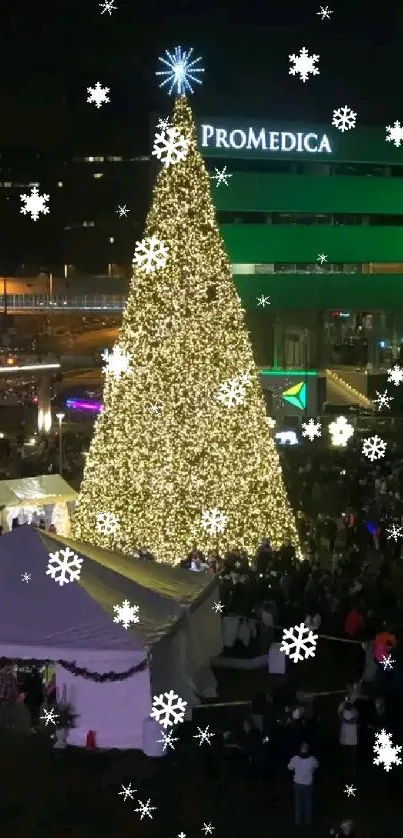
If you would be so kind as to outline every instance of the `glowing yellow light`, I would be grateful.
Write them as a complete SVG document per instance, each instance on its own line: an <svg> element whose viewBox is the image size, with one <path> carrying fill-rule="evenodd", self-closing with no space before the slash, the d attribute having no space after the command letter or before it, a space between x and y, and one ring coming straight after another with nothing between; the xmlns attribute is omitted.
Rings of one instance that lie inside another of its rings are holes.
<svg viewBox="0 0 403 838"><path fill-rule="evenodd" d="M134 271L118 342L120 350L131 355L130 368L117 378L106 370L103 398L104 410L97 418L75 514L73 533L76 538L99 546L113 548L130 555L138 548L147 546L159 561L177 564L196 545L206 554L216 550L222 555L235 545L253 555L265 535L277 549L289 536L301 557L294 517L286 495L278 455L267 420L263 396L239 297L233 283L230 265L221 239L210 194L210 180L198 148L191 110L185 97L176 99L171 122L189 141L189 152L183 161L163 168L158 175L143 237L155 236L166 244L169 253L165 267L154 272ZM221 382L250 373L243 402L230 408L216 398ZM218 509L227 517L223 531L212 534L201 526L203 511ZM108 511L120 521L116 532L107 534L96 531L97 514ZM158 404L158 411L149 408Z"/></svg>

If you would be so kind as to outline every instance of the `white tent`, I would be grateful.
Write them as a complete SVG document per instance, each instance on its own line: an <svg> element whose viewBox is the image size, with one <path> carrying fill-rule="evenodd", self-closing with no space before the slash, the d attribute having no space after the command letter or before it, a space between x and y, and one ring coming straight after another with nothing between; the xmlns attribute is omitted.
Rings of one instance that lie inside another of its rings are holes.
<svg viewBox="0 0 403 838"><path fill-rule="evenodd" d="M69 734L69 744L84 747L88 730L95 730L97 746L107 748L143 748L144 727L151 712L152 696L172 689L191 706L198 702L197 690L204 687L198 680L200 673L208 672L209 660L220 652L222 646L220 617L212 611L212 605L217 596L217 579L208 575L197 574L164 565L134 559L48 534L29 526L22 526L0 538L0 656L24 660L46 660L56 662L56 678L59 686L77 712L76 726ZM80 579L61 586L46 573L50 554L67 548L72 550L82 561ZM139 623L125 628L115 622L117 614L114 607L125 600L138 607ZM20 581L22 573L31 573L31 580L26 585ZM106 673L105 682L99 680Z"/></svg>
<svg viewBox="0 0 403 838"><path fill-rule="evenodd" d="M40 517L44 518L48 527L55 517L66 522L70 520L68 504L72 504L77 499L77 494L61 476L56 474L0 481L0 522L5 530L11 529L13 519L18 518L20 524L33 522L37 523ZM69 526L64 526L60 534L69 535Z"/></svg>

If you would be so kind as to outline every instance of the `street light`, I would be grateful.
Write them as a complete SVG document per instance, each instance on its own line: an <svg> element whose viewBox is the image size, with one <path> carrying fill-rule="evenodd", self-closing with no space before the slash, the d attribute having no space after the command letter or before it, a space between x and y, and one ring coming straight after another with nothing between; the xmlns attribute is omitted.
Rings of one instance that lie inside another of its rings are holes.
<svg viewBox="0 0 403 838"><path fill-rule="evenodd" d="M63 413L57 413L56 416L59 422L59 473L61 477L62 475L62 453L63 455L62 446L62 423L65 416L65 414Z"/></svg>

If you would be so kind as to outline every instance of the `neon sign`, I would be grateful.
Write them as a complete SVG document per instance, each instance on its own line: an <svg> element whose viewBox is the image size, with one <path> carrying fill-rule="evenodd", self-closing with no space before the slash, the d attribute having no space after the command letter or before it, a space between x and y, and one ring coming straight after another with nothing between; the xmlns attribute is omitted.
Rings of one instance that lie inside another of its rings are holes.
<svg viewBox="0 0 403 838"><path fill-rule="evenodd" d="M202 148L245 150L255 150L286 153L294 152L309 153L332 153L332 148L328 136L324 134L312 132L268 131L263 127L256 129L251 126L245 129L234 129L230 131L226 129L207 124L201 124L201 144Z"/></svg>

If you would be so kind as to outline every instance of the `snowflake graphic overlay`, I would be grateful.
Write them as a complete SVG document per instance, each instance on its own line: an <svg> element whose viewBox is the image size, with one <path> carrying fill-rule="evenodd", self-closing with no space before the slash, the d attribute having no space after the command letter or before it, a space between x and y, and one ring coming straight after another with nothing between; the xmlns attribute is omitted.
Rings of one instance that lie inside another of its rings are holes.
<svg viewBox="0 0 403 838"><path fill-rule="evenodd" d="M339 129L342 132L348 131L355 127L357 114L354 112L347 106L345 106L340 108L333 111L332 125Z"/></svg>
<svg viewBox="0 0 403 838"><path fill-rule="evenodd" d="M187 702L182 699L172 690L168 692L162 693L158 696L153 696L153 705L150 717L155 719L165 729L176 724L183 722L186 708Z"/></svg>
<svg viewBox="0 0 403 838"><path fill-rule="evenodd" d="M383 729L380 733L375 733L375 741L373 749L375 755L373 762L374 765L383 765L386 772L391 770L392 765L400 765L402 761L399 755L402 749L402 746L393 746L392 741L392 735L387 733Z"/></svg>
<svg viewBox="0 0 403 838"><path fill-rule="evenodd" d="M156 72L157 76L165 77L161 82L159 86L164 87L170 84L169 95L173 93L178 96L184 95L188 92L193 93L192 83L202 84L202 81L198 75L204 73L204 68L200 67L201 57L190 60L193 53L193 47L187 51L179 47L175 47L173 56L167 49L165 52L165 57L161 56L158 60L168 68L167 70L161 70Z"/></svg>
<svg viewBox="0 0 403 838"><path fill-rule="evenodd" d="M209 726L208 724L204 730L197 726L199 733L192 737L195 739L199 739L199 746L200 746L205 742L210 745L211 745L211 743L210 739L215 735L213 732L209 732Z"/></svg>
<svg viewBox="0 0 403 838"><path fill-rule="evenodd" d="M58 582L60 586L74 581L78 581L80 577L82 567L83 559L78 557L70 548L66 547L54 553L49 553L49 562L47 568L46 574L51 576L54 581Z"/></svg>
<svg viewBox="0 0 403 838"><path fill-rule="evenodd" d="M129 367L131 359L130 353L123 352L118 345L115 345L111 354L107 349L102 353L101 358L105 361L105 365L102 369L105 374L111 373L116 380L118 380L122 374L129 372Z"/></svg>
<svg viewBox="0 0 403 838"><path fill-rule="evenodd" d="M388 396L386 389L383 393L376 391L377 398L373 398L373 404L377 404L379 411L383 406L390 410L390 406L389 402L393 400L394 397Z"/></svg>
<svg viewBox="0 0 403 838"><path fill-rule="evenodd" d="M328 429L332 439L332 444L338 446L345 447L350 438L354 433L354 429L350 423L348 423L346 418L342 416L338 416L336 420L329 424Z"/></svg>
<svg viewBox="0 0 403 838"><path fill-rule="evenodd" d="M396 147L400 147L401 143L403 140L403 126L401 126L399 121L395 121L394 125L386 127L387 134L386 139L387 142L393 142Z"/></svg>
<svg viewBox="0 0 403 838"><path fill-rule="evenodd" d="M178 738L173 736L173 731L171 730L166 733L162 731L161 734L163 738L159 740L155 740L159 743L163 744L163 752L168 748L174 749L174 745L173 743L178 741Z"/></svg>
<svg viewBox="0 0 403 838"><path fill-rule="evenodd" d="M321 17L322 21L325 19L329 19L330 21L330 16L333 12L333 10L330 10L328 6L324 7L321 6L319 11L316 14Z"/></svg>
<svg viewBox="0 0 403 838"><path fill-rule="evenodd" d="M222 613L224 608L224 605L220 602L214 602L213 604L212 611L213 609L215 613Z"/></svg>
<svg viewBox="0 0 403 838"><path fill-rule="evenodd" d="M23 572L25 573L21 574L21 581L28 583L31 579L31 574L27 572Z"/></svg>
<svg viewBox="0 0 403 838"><path fill-rule="evenodd" d="M146 274L165 267L168 254L168 247L154 235L150 237L136 242L135 254L132 262L141 270L144 270Z"/></svg>
<svg viewBox="0 0 403 838"><path fill-rule="evenodd" d="M320 421L316 422L311 417L307 423L302 423L302 437L308 437L312 442L315 437L321 437L321 425Z"/></svg>
<svg viewBox="0 0 403 838"><path fill-rule="evenodd" d="M320 262L321 265L327 262L327 254L321 253L319 255L318 253L317 261Z"/></svg>
<svg viewBox="0 0 403 838"><path fill-rule="evenodd" d="M270 305L270 296L267 296L261 295L261 297L257 298L258 304L258 306L262 306L263 309L266 305Z"/></svg>
<svg viewBox="0 0 403 838"><path fill-rule="evenodd" d="M382 440L378 435L374 435L373 437L369 437L364 440L362 448L362 453L371 461L379 459L385 456L386 446L387 448L387 443Z"/></svg>
<svg viewBox="0 0 403 838"><path fill-rule="evenodd" d="M300 79L304 82L308 79L309 75L319 75L319 69L315 66L317 61L319 60L319 55L313 54L310 57L307 50L304 46L300 51L299 55L293 54L289 55L289 60L294 66L289 69L289 74L294 75L299 75Z"/></svg>
<svg viewBox="0 0 403 838"><path fill-rule="evenodd" d="M94 103L98 110L104 102L109 104L110 100L107 94L110 92L110 88L104 87L104 89L98 81L94 88L87 87L87 93L91 94L87 98L87 103Z"/></svg>
<svg viewBox="0 0 403 838"><path fill-rule="evenodd" d="M212 833L215 828L209 822L208 824L204 823L202 829L203 830L205 835L210 834L212 835Z"/></svg>
<svg viewBox="0 0 403 838"><path fill-rule="evenodd" d="M127 217L127 215L130 211L127 207L126 205L118 205L118 207L116 211L119 217L119 218L126 217Z"/></svg>
<svg viewBox="0 0 403 838"><path fill-rule="evenodd" d="M246 394L246 390L244 385L239 378L232 378L219 385L219 391L217 395L217 399L228 407L232 407L243 403Z"/></svg>
<svg viewBox="0 0 403 838"><path fill-rule="evenodd" d="M156 133L154 140L154 144L152 154L154 156L168 167L184 160L188 154L189 146L189 140L182 136L177 128L173 127L169 127L163 132Z"/></svg>
<svg viewBox="0 0 403 838"><path fill-rule="evenodd" d="M210 176L211 179L216 181L216 185L217 187L222 183L228 187L228 178L232 177L232 173L226 171L227 167L225 166L220 170L215 166L215 175Z"/></svg>
<svg viewBox="0 0 403 838"><path fill-rule="evenodd" d="M297 662L314 656L316 651L316 644L319 636L306 627L304 622L289 629L283 629L282 642L280 648L292 661Z"/></svg>
<svg viewBox="0 0 403 838"><path fill-rule="evenodd" d="M101 14L108 12L110 16L111 15L113 10L117 10L117 6L114 5L114 0L104 0L103 4L99 4L99 6L102 10Z"/></svg>
<svg viewBox="0 0 403 838"><path fill-rule="evenodd" d="M36 221L40 213L44 214L44 215L49 213L49 208L45 205L50 196L47 194L40 195L38 191L37 187L32 187L30 195L22 194L20 196L21 201L25 203L25 206L21 208L20 212L24 215L30 213L31 219Z"/></svg>
<svg viewBox="0 0 403 838"><path fill-rule="evenodd" d="M58 718L58 714L56 713L55 708L51 708L50 710L43 708L43 716L40 716L40 719L45 722L45 727L49 724L55 724L56 726L56 722Z"/></svg>
<svg viewBox="0 0 403 838"><path fill-rule="evenodd" d="M169 121L169 118L159 118L156 127L158 129L162 132L167 132L168 128L173 127Z"/></svg>
<svg viewBox="0 0 403 838"><path fill-rule="evenodd" d="M403 369L396 364L394 367L387 370L388 374L388 382L392 383L396 386L400 385L403 380Z"/></svg>
<svg viewBox="0 0 403 838"><path fill-rule="evenodd" d="M395 525L395 523L392 523L391 527L392 528L384 530L388 533L390 533L387 538L389 541L392 537L396 543L399 538L402 538L403 527Z"/></svg>
<svg viewBox="0 0 403 838"><path fill-rule="evenodd" d="M202 515L201 526L210 535L216 535L216 534L224 531L227 521L227 517L218 507L203 511Z"/></svg>
<svg viewBox="0 0 403 838"><path fill-rule="evenodd" d="M122 623L123 628L127 629L131 623L139 623L139 617L136 615L139 610L139 606L135 605L131 606L129 600L124 600L121 606L117 605L113 606L113 609L117 614L113 621L116 623Z"/></svg>
<svg viewBox="0 0 403 838"><path fill-rule="evenodd" d="M156 810L157 807L150 806L150 798L144 803L140 800L138 800L139 805L140 806L133 811L140 813L140 821L147 815L152 820L153 816L151 812Z"/></svg>
<svg viewBox="0 0 403 838"><path fill-rule="evenodd" d="M98 531L105 535L107 535L115 533L118 527L118 518L109 512L102 512L97 514L96 519L96 527Z"/></svg>
<svg viewBox="0 0 403 838"><path fill-rule="evenodd" d="M356 788L351 785L346 785L344 790L348 797L349 796L355 796Z"/></svg>
<svg viewBox="0 0 403 838"><path fill-rule="evenodd" d="M384 669L384 671L393 669L393 664L394 662L390 654L386 655L383 655L380 661Z"/></svg>
<svg viewBox="0 0 403 838"><path fill-rule="evenodd" d="M122 790L117 794L120 796L124 796L124 802L126 801L128 797L133 800L133 794L138 790L136 789L132 789L130 781L129 784L126 788L123 783L121 786Z"/></svg>

